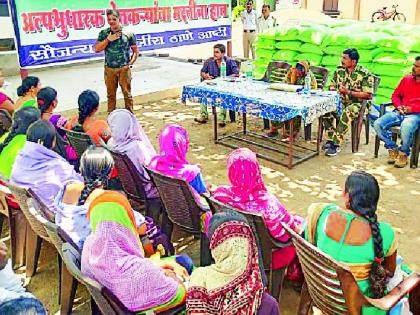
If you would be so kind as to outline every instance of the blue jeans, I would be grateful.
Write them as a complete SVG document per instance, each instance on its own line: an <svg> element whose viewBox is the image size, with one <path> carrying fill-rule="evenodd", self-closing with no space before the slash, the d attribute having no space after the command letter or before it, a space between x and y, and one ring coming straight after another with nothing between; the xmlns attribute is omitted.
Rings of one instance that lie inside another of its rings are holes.
<svg viewBox="0 0 420 315"><path fill-rule="evenodd" d="M406 115L402 115L396 111L395 111L384 114L385 115L377 119L374 124L374 128L378 136L385 144L385 149L398 150L404 153L408 156L410 153L410 147L412 146L414 135L417 129L420 125L420 113L415 113ZM389 129L395 126L401 126L401 145L398 149L398 146L392 139L389 133Z"/></svg>

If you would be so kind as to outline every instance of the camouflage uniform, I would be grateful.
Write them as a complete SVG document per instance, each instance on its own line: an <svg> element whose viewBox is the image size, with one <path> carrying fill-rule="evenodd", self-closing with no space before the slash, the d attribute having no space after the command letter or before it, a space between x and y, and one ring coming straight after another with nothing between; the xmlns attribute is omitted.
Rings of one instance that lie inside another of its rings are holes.
<svg viewBox="0 0 420 315"><path fill-rule="evenodd" d="M136 39L134 33L123 32L121 27L122 34L120 38L112 42L109 42L105 50L105 68L104 75L107 88L108 106L108 113L114 110L116 106L116 92L119 84L124 95L125 105L126 109L133 111L133 99L131 93L131 71L128 66L130 59L130 54L131 50L130 47L136 45ZM98 38L98 42L104 41L107 37L109 33L113 33L111 29L107 28L100 32Z"/></svg>
<svg viewBox="0 0 420 315"><path fill-rule="evenodd" d="M343 140L345 135L349 129L352 121L354 119L358 116L362 100L346 95L341 95L341 97L343 108L342 115L338 118L336 113L329 113L324 116L323 121L324 128L326 132L328 140L334 142L334 144L339 145ZM362 92L373 93L373 89L374 79L371 73L366 69L357 64L350 76L345 67L339 66L334 73L331 85L333 87L338 91L340 87L344 87L354 92ZM336 119L339 121L336 127L334 121Z"/></svg>
<svg viewBox="0 0 420 315"><path fill-rule="evenodd" d="M300 85L304 86L305 76L297 77L294 73L294 67L286 73L285 79L285 83L290 84ZM272 121L272 127L279 129L285 127L285 132L284 130L283 136L287 137L290 136L290 128L289 121L285 122ZM293 137L295 138L300 131L301 123L301 117L296 117L292 119L293 121ZM316 90L317 88L317 82L314 75L310 70L311 84L311 89Z"/></svg>

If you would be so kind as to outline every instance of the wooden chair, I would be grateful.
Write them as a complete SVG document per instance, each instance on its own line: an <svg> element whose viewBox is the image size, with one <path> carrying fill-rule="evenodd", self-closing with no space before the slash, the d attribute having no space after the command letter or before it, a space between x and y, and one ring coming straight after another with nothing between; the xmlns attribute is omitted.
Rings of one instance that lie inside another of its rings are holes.
<svg viewBox="0 0 420 315"><path fill-rule="evenodd" d="M60 307L60 314L71 314L75 297L77 286L77 281L71 274L63 263L62 259L63 257L62 247L64 242L71 242L74 247L75 245L69 236L58 226L54 222L55 217L45 204L32 189L28 189L28 193L32 197L30 204L47 219L43 224L51 242L57 250L58 255L57 255L59 271L59 279L58 296Z"/></svg>
<svg viewBox="0 0 420 315"><path fill-rule="evenodd" d="M328 69L323 67L311 66L310 69L311 71L314 75L316 79L318 89L324 90L326 86L328 78L329 73ZM312 128L312 124L309 124L304 127L304 137L307 141L311 140Z"/></svg>
<svg viewBox="0 0 420 315"><path fill-rule="evenodd" d="M266 225L262 216L258 214L254 214L239 210L216 200L208 195L204 195L212 210L212 212L220 212L223 207L243 214L252 228L257 239L258 246L261 252L264 267L268 280L268 285L269 293L279 301L280 301L285 271L286 268L275 270L272 269L272 255L274 251L291 245L291 242L283 243L278 241L272 237Z"/></svg>
<svg viewBox="0 0 420 315"><path fill-rule="evenodd" d="M351 127L352 145L352 153L358 152L359 148L361 131L362 129L363 123L365 124L366 144L368 144L369 136L369 118L366 112L369 108L369 101L363 100L361 104L361 107L359 111L358 117L352 121ZM373 76L374 80L373 93L373 98L375 95L377 90L380 83L380 77L376 76Z"/></svg>
<svg viewBox="0 0 420 315"><path fill-rule="evenodd" d="M25 260L26 229L27 224L26 219L22 211L21 211L10 190L7 186L7 181L3 179L4 180L0 180L0 236L2 230L4 219L7 218L9 223L9 231L11 246L11 253L12 265L15 270L25 265Z"/></svg>
<svg viewBox="0 0 420 315"><path fill-rule="evenodd" d="M81 257L80 253L69 243L64 243L62 249L64 262L72 275L76 279L82 284L86 286L92 298L91 300L92 314L97 314L99 310L102 314L111 315L119 315L144 314L146 311L140 313L129 311L113 293L109 290L93 279L82 274L80 269ZM171 310L166 311L158 314L169 315L178 314L186 309L184 304Z"/></svg>
<svg viewBox="0 0 420 315"><path fill-rule="evenodd" d="M203 266L209 265L211 261L208 238L201 230L201 223L200 225L201 216L205 210L198 204L188 183L184 180L164 175L145 167L158 190L159 194L167 212L170 221L174 224L181 230L200 238L200 265Z"/></svg>
<svg viewBox="0 0 420 315"><path fill-rule="evenodd" d="M297 252L303 271L305 278L305 283L302 289L301 297L298 311L298 315L309 314L312 305L316 306L323 314L333 315L340 314L358 315L362 314L362 306L373 306L385 310L390 310L402 298L410 292L411 311L416 315L420 315L420 274L413 273L384 297L379 299L372 299L362 294L348 266L336 261L308 242L292 230L283 224L283 226L291 236Z"/></svg>
<svg viewBox="0 0 420 315"><path fill-rule="evenodd" d="M410 158L410 167L412 168L416 168L418 167L418 163L420 151L420 125L415 132L412 147ZM380 140L378 136L376 134L375 139L375 148L374 155L376 159L378 156L379 149L380 145ZM392 127L391 130L393 137L394 141L397 141L398 135L400 135L400 127ZM381 104L380 111L380 117L384 115L386 111L386 107L390 106L394 106L393 105L392 103L383 103L385 104Z"/></svg>
<svg viewBox="0 0 420 315"><path fill-rule="evenodd" d="M280 82L285 82L285 78L288 71L291 67L289 63L281 61L271 61L267 67L267 69L263 78L262 81L273 83ZM270 127L270 121L267 119L263 119L264 123L264 129L269 129Z"/></svg>
<svg viewBox="0 0 420 315"><path fill-rule="evenodd" d="M67 139L70 145L74 148L79 159L80 159L82 155L87 148L92 145L95 145L95 143L91 137L88 134L71 130L64 130L66 131Z"/></svg>

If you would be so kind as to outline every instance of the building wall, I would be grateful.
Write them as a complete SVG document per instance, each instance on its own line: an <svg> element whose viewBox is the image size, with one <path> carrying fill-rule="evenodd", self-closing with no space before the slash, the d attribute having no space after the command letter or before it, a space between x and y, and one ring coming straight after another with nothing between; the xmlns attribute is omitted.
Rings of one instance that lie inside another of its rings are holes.
<svg viewBox="0 0 420 315"><path fill-rule="evenodd" d="M373 13L380 8L386 6L387 6L390 10L393 4L398 4L397 12L403 12L406 17L408 23L414 24L416 17L416 9L418 0L361 0L360 7L360 20L370 21Z"/></svg>
<svg viewBox="0 0 420 315"><path fill-rule="evenodd" d="M391 8L393 4L398 4L397 12L403 12L406 17L407 23L416 24L414 23L420 24L420 0L339 0L339 9L342 13L342 18L349 19L354 19L354 18L366 21L370 21L373 13L377 10L385 6ZM360 6L360 10L361 11L357 12L358 6L358 2ZM320 0L313 0L317 4Z"/></svg>
<svg viewBox="0 0 420 315"><path fill-rule="evenodd" d="M324 1L322 0L307 0L307 8L308 10L321 11L321 13L323 9L323 5ZM345 0L343 1L347 1L349 0ZM340 0L342 1L344 0Z"/></svg>

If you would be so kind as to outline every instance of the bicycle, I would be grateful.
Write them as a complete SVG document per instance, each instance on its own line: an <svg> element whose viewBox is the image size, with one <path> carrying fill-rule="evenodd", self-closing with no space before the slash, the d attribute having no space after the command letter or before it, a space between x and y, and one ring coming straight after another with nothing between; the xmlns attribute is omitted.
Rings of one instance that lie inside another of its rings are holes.
<svg viewBox="0 0 420 315"><path fill-rule="evenodd" d="M398 5L393 5L392 8L393 10L388 12L386 11L387 7L383 7L383 8L378 10L372 14L371 22L382 21L390 20L391 19L395 21L402 22L406 22L406 18L404 14L399 12L397 12L397 9Z"/></svg>

